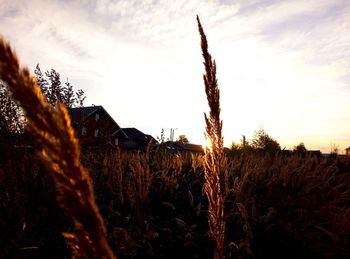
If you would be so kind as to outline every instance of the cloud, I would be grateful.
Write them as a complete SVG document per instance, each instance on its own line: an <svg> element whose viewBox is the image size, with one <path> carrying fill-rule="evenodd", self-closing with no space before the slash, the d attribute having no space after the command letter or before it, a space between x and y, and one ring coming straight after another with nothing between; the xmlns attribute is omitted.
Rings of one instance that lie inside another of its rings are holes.
<svg viewBox="0 0 350 259"><path fill-rule="evenodd" d="M202 137L203 127L202 113L206 106L201 75L203 71L195 15L199 14L209 40L210 50L217 61L218 67L219 84L222 91L222 105L225 135L228 142L235 138L239 139L241 134L249 134L261 125L288 143L302 136L309 136L312 131L316 137L339 133L345 139L343 128L350 127L350 117L343 112L348 110L350 67L349 4L345 1L321 0L317 1L237 0L195 0L191 1L119 0L42 1L38 0L24 1L0 1L0 31L13 43L21 58L32 68L39 62L46 68L54 67L73 83L86 91L89 103L103 104L115 115L118 122L153 129L152 134L159 134L161 127L179 128L195 141ZM323 126L334 124L333 129Z"/></svg>

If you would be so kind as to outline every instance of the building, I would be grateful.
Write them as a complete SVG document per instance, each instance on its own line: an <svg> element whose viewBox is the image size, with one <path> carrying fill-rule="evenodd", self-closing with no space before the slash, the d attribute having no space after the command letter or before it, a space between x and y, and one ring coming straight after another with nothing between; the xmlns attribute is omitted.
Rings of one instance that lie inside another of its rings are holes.
<svg viewBox="0 0 350 259"><path fill-rule="evenodd" d="M345 149L346 153L346 156L349 157L350 157L350 147L349 147Z"/></svg>
<svg viewBox="0 0 350 259"><path fill-rule="evenodd" d="M173 153L186 153L203 154L204 152L204 150L202 146L200 145L187 143L183 143L178 141L168 141L164 143L165 145L166 150Z"/></svg>
<svg viewBox="0 0 350 259"><path fill-rule="evenodd" d="M87 106L89 107L70 108L69 112L71 119L73 128L75 129L76 135L79 139L80 143L83 148L87 147L100 148L109 147L122 149L132 151L146 151L148 145L151 141L155 144L158 142L151 136L146 134L135 128L121 128L102 106Z"/></svg>
<svg viewBox="0 0 350 259"><path fill-rule="evenodd" d="M156 145L157 141L150 135L146 134L135 128L122 128L121 131L117 131L114 136L121 140L120 147L126 150L135 151L146 151L149 144L151 143L151 145Z"/></svg>
<svg viewBox="0 0 350 259"><path fill-rule="evenodd" d="M120 142L120 137L127 138L126 134L125 134L121 128L108 113L102 106L90 106L86 107L70 108L69 111L73 128L75 129L76 135L79 139L80 143L82 147L92 147L99 148L107 146L115 147L119 146ZM118 138L116 135L118 131L120 133Z"/></svg>

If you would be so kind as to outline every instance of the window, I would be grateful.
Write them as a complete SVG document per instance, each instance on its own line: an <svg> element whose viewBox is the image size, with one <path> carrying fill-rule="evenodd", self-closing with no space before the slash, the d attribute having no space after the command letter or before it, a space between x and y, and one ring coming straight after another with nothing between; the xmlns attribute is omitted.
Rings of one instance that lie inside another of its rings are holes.
<svg viewBox="0 0 350 259"><path fill-rule="evenodd" d="M115 140L115 146L118 146L119 142L119 139L117 137Z"/></svg>
<svg viewBox="0 0 350 259"><path fill-rule="evenodd" d="M84 136L88 135L87 134L87 128L86 127L82 127L81 135Z"/></svg>
<svg viewBox="0 0 350 259"><path fill-rule="evenodd" d="M95 119L96 123L98 120L99 122L100 116L97 112L95 115Z"/></svg>
<svg viewBox="0 0 350 259"><path fill-rule="evenodd" d="M97 129L95 129L94 133L94 137L98 137L99 133L99 130Z"/></svg>

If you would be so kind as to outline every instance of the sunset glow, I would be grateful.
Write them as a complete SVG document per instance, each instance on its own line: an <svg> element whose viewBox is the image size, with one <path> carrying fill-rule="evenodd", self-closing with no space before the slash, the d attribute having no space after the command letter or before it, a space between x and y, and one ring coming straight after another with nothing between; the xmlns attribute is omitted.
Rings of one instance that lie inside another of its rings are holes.
<svg viewBox="0 0 350 259"><path fill-rule="evenodd" d="M209 138L205 138L205 141L202 145L203 149L206 150L211 150L212 148L212 143L210 139Z"/></svg>
<svg viewBox="0 0 350 259"><path fill-rule="evenodd" d="M0 209L0 230L2 238L0 258L193 258L350 258L350 10L350 1L317 0L84 0L0 0Z"/></svg>
<svg viewBox="0 0 350 259"><path fill-rule="evenodd" d="M177 128L175 135L185 134L192 143L202 143L204 123L203 114L207 109L202 78L203 71L199 40L195 19L196 13L200 16L210 42L210 51L216 60L218 81L221 92L221 105L225 145L229 146L233 141L238 142L243 134L250 139L256 129L263 128L280 143L282 148L290 149L302 142L310 149L318 149L328 153L333 145L338 145L341 152L350 145L350 86L350 35L350 2L326 0L316 1L242 1L140 1L136 0L102 1L97 0L65 1L18 0L8 1L0 0L0 33L9 40L32 72L38 62L44 71L52 67L61 73L63 79L68 78L73 85L84 90L87 96L86 105L103 105L122 127L135 127L155 137L159 136L163 127L167 138L171 128Z"/></svg>

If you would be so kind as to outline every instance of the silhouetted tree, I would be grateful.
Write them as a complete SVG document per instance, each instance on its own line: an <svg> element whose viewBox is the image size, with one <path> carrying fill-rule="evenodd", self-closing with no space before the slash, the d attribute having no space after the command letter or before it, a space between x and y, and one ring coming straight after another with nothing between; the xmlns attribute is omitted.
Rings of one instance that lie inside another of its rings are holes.
<svg viewBox="0 0 350 259"><path fill-rule="evenodd" d="M36 76L36 81L41 90L45 95L47 100L51 105L55 106L59 102L63 103L66 107L70 108L78 106L83 106L83 103L86 97L82 89L78 89L76 92L73 87L68 80L62 86L60 75L55 69L48 70L43 74L38 63L34 72Z"/></svg>
<svg viewBox="0 0 350 259"><path fill-rule="evenodd" d="M334 144L331 146L331 149L329 157L332 158L336 158L338 156L339 152L339 146Z"/></svg>
<svg viewBox="0 0 350 259"><path fill-rule="evenodd" d="M252 143L252 147L258 150L262 150L271 153L275 153L281 150L280 144L274 139L266 133L264 129L259 129L261 130L256 131L253 137Z"/></svg>
<svg viewBox="0 0 350 259"><path fill-rule="evenodd" d="M336 155L340 154L339 153L339 146L335 144L334 143L331 147L331 152L329 153Z"/></svg>
<svg viewBox="0 0 350 259"><path fill-rule="evenodd" d="M231 146L230 147L230 152L232 156L238 156L244 153L249 153L254 151L254 149L251 145L249 141L246 139L245 135L242 135L242 138L239 143L232 142Z"/></svg>
<svg viewBox="0 0 350 259"><path fill-rule="evenodd" d="M160 143L158 144L163 144L165 142L165 138L164 127L163 129L162 127L160 136L157 136L157 141Z"/></svg>
<svg viewBox="0 0 350 259"><path fill-rule="evenodd" d="M294 147L293 151L295 154L305 156L307 152L307 150L304 144L305 143L302 143L298 144L298 145Z"/></svg>
<svg viewBox="0 0 350 259"><path fill-rule="evenodd" d="M83 106L83 103L86 97L83 91L79 89L76 92L68 81L62 86L59 73L53 69L47 71L43 74L38 64L34 72L36 76L37 85L39 86L46 97L47 101L54 106L59 102L61 102L69 108L77 106ZM7 135L4 133L16 133L23 132L26 121L23 111L19 105L12 99L10 91L4 82L0 80L0 132L2 136Z"/></svg>
<svg viewBox="0 0 350 259"><path fill-rule="evenodd" d="M243 150L243 146L237 143L233 142L232 143L229 150L229 154L232 156L238 156L242 154Z"/></svg>
<svg viewBox="0 0 350 259"><path fill-rule="evenodd" d="M179 135L176 141L186 144L190 143L189 142L188 138L184 135Z"/></svg>

